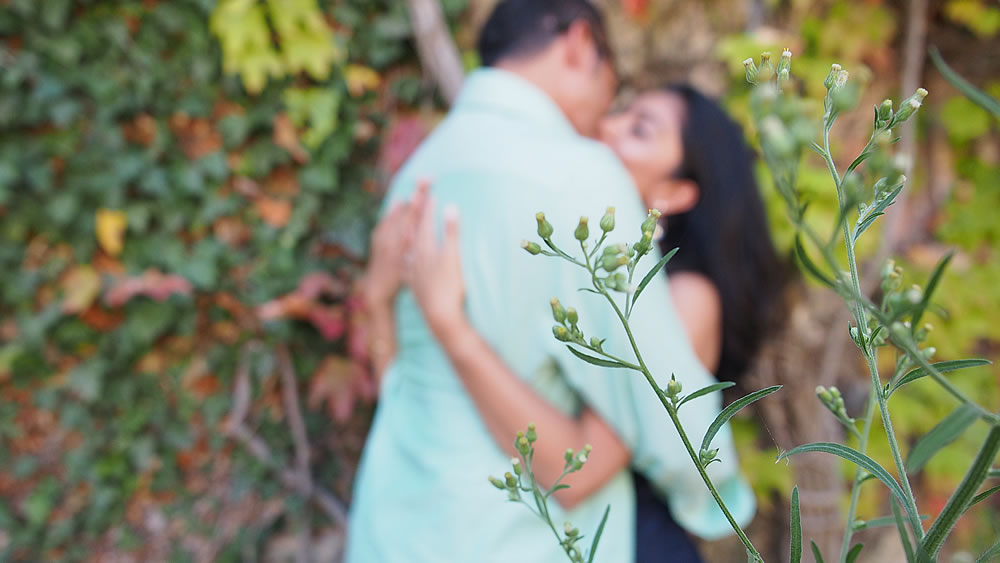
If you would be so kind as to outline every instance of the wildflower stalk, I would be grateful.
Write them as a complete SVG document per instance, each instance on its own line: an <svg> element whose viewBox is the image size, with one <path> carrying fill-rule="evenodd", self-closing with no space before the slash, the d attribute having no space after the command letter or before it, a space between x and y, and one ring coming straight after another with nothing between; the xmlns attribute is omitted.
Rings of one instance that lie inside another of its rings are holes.
<svg viewBox="0 0 1000 563"><path fill-rule="evenodd" d="M699 455L695 450L678 416L678 409L674 402L663 392L647 367L635 340L628 320L615 300L601 284L596 271L587 259L586 267L592 277L592 283L594 287L611 305L624 329L638 364L638 369L656 394L671 420L680 437L693 464L732 528L748 551L748 555L752 561L763 561L759 551L755 548L747 535L732 515L711 479L706 470L706 465L702 463ZM586 250L581 243L581 247L586 255Z"/></svg>

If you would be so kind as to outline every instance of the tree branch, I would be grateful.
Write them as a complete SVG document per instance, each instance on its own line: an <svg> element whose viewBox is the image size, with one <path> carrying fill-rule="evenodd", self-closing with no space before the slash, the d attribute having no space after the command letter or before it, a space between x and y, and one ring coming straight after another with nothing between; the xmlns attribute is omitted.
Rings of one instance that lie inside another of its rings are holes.
<svg viewBox="0 0 1000 563"><path fill-rule="evenodd" d="M464 68L460 54L448 28L442 8L437 0L406 0L410 16L413 33L421 63L439 88L443 96L450 106L455 100L464 80Z"/></svg>
<svg viewBox="0 0 1000 563"><path fill-rule="evenodd" d="M250 356L260 345L256 342L250 342L243 348L237 369L233 393L233 407L223 426L224 433L242 444L253 457L266 466L275 471L281 483L286 487L314 502L340 527L346 530L347 524L347 510L343 503L331 493L312 483L306 465L306 478L303 480L302 459L308 464L308 443L300 408L298 407L297 390L290 392L286 389L282 390L286 401L286 409L296 446L298 468L293 470L278 463L267 444L246 426L245 421L249 411L251 395L250 380ZM291 363L286 346L281 346L278 350L279 369L282 373L283 385L287 386L289 373L294 383L294 372L290 371ZM295 408L289 408L289 398L295 399ZM305 456L301 454L303 442L305 446ZM297 418L297 422L291 421ZM280 365L287 362L285 366Z"/></svg>

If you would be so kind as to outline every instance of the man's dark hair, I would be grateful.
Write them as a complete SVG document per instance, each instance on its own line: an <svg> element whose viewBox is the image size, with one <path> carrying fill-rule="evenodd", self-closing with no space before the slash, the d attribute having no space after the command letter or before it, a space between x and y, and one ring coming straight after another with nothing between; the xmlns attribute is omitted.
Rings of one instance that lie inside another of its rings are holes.
<svg viewBox="0 0 1000 563"><path fill-rule="evenodd" d="M505 59L529 56L541 51L578 21L589 24L600 58L610 58L610 51L603 19L599 11L587 0L502 0L496 7L482 28L477 45L481 65L492 66Z"/></svg>

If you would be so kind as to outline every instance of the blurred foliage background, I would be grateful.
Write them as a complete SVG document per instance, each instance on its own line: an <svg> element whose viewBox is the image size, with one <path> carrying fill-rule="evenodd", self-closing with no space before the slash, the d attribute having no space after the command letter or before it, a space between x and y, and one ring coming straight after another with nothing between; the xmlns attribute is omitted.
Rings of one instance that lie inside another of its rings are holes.
<svg viewBox="0 0 1000 563"><path fill-rule="evenodd" d="M386 180L441 116L445 105L417 57L406 3L386 0L0 0L0 412L0 560L290 560L308 546L317 560L337 559L342 546L343 512L375 395L364 349L364 317L352 296L352 282L364 264L368 235ZM839 62L866 86L857 111L843 117L834 132L837 153L848 156L862 147L871 105L888 96L899 100L910 2L885 0L605 0L618 60L631 91L669 81L688 81L723 99L734 115L748 125L742 60L766 49L795 51L793 73L816 100L830 63ZM921 56L918 78L931 93L917 123L910 196L891 226L896 252L917 282L949 247L959 250L942 288L933 341L939 358L1000 357L1000 220L1000 138L997 120L952 89ZM990 0L942 0L925 7L926 38L960 74L995 96L1000 92L1000 6ZM743 466L756 485L764 522L780 522L793 479L757 417L736 422ZM959 478L982 428L977 427L935 458L917 479L923 507L936 512ZM893 407L898 432L911 444L955 406L928 382L897 395ZM441 7L469 68L477 64L470 47L492 0L442 0ZM949 552L982 551L1000 534L1000 506L996 497L963 522ZM807 162L800 181L815 194L812 217L824 225L833 219L836 202L824 167L819 160ZM998 409L1000 370L994 366L956 376L956 384ZM767 189L777 242L787 249L791 234L772 189ZM883 515L883 497L872 488L861 517ZM874 439L874 456L890 467L883 440ZM868 386L859 369L857 390ZM840 383L850 401L850 381Z"/></svg>

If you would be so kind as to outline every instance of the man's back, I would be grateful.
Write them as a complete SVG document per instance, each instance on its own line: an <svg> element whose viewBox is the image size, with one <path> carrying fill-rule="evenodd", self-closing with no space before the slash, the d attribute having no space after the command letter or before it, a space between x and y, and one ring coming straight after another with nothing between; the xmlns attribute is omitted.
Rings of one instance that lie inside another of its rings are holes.
<svg viewBox="0 0 1000 563"><path fill-rule="evenodd" d="M628 355L622 331L605 303L575 291L589 284L587 273L562 261L529 256L517 245L522 238L533 238L535 212L544 210L556 229L555 241L571 249L572 231L580 214L598 218L609 204L617 206L620 226L611 241L636 240L643 209L626 174L605 148L577 136L555 106L537 89L507 72L490 70L475 72L450 116L412 158L394 183L388 199L406 198L419 178L430 177L438 202L456 204L463 218L462 255L467 291L467 311L474 326L515 372L532 382L538 391L569 413L586 401L602 414L634 452L635 463L663 476L663 444L672 444L676 456L684 456L662 410L643 420L655 398L637 374L608 372L576 361L552 338L548 302L555 295L579 309L583 330L609 340L607 345ZM348 561L551 561L564 556L550 531L527 510L507 502L486 481L487 474L502 472L510 461L495 444L440 347L434 341L409 293L403 292L396 305L398 356L383 382L380 403L357 483ZM600 551L606 560L629 561L633 552L633 502L630 478L624 471L566 516L583 530L594 530L607 503L613 506ZM675 371L692 389L712 381L693 357L664 291L653 292L646 304L656 313L639 315L637 326L651 327L639 340L674 353L650 355L666 370ZM554 374L553 365L560 366L563 378Z"/></svg>

